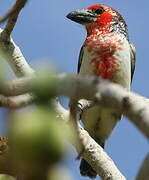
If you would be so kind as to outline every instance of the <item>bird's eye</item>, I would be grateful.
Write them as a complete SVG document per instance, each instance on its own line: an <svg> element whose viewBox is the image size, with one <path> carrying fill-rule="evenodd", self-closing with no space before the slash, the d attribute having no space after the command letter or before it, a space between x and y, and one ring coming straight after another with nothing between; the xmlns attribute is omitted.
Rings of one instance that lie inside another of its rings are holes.
<svg viewBox="0 0 149 180"><path fill-rule="evenodd" d="M102 8L97 8L92 11L97 14L102 14L105 10Z"/></svg>

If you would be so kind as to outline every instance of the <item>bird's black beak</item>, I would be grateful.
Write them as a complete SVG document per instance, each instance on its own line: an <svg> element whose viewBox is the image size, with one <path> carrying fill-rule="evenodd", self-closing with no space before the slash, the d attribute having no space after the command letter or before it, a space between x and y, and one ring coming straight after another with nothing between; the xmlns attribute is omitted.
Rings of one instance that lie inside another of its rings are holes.
<svg viewBox="0 0 149 180"><path fill-rule="evenodd" d="M70 19L75 22L86 25L87 24L91 23L96 21L97 17L97 15L95 15L90 11L86 9L81 9L83 10L78 10L70 12L66 17L69 19Z"/></svg>

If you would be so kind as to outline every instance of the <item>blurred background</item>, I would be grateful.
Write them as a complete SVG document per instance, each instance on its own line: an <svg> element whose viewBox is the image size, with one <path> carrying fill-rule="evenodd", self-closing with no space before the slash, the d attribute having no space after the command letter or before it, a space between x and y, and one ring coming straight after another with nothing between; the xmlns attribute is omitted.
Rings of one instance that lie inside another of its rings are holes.
<svg viewBox="0 0 149 180"><path fill-rule="evenodd" d="M137 51L137 57L136 70L134 76L132 87L133 91L147 97L149 96L149 86L148 77L149 73L148 69L149 65L149 60L148 56L149 48L148 40L149 28L148 13L149 1L147 0L138 1L134 0L124 0L126 1L113 0L109 1L105 0L60 0L62 1L56 0L51 1L47 0L40 1L34 0L30 0L22 11L19 18L12 35L14 40L21 49L29 64L34 68L38 67L42 64L48 64L55 67L56 71L59 73L64 72L69 73L76 72L79 53L82 44L86 35L85 29L81 26L69 20L65 17L70 11L81 8L87 7L94 4L106 4L118 10L124 17L127 23L129 32L130 40L135 44ZM121 172L125 175L128 180L134 179L139 168L148 150L148 145L147 141L143 136L127 119L123 118L117 126L106 144L105 150L112 158ZM79 161L75 160L77 153L70 145L70 152L68 155L63 161L64 166L69 169L76 180L89 179L80 176L79 171ZM0 109L0 136L7 134L5 129L6 125L5 120L6 113L4 109ZM13 0L1 1L0 12L1 17L6 11L15 1ZM8 66L5 73L12 77L11 71ZM67 100L62 100L66 108L67 106Z"/></svg>

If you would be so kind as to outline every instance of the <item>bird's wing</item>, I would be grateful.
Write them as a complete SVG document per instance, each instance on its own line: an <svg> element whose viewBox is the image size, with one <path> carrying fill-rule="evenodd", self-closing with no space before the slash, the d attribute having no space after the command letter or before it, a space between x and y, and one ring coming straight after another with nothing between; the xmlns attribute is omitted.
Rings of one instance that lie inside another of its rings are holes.
<svg viewBox="0 0 149 180"><path fill-rule="evenodd" d="M130 43L130 48L131 62L131 80L132 82L134 72L135 70L136 56L136 49L133 43Z"/></svg>
<svg viewBox="0 0 149 180"><path fill-rule="evenodd" d="M85 109L91 105L92 103L93 102L83 99L82 99L78 101L78 108L79 106L82 111L83 114L84 109ZM79 56L78 63L77 73L81 72L80 71L81 64L83 59L84 49L83 51L83 47L82 45Z"/></svg>
<svg viewBox="0 0 149 180"><path fill-rule="evenodd" d="M80 69L83 57L84 52L83 47L82 45L79 56L78 63L77 73L81 72L80 71Z"/></svg>

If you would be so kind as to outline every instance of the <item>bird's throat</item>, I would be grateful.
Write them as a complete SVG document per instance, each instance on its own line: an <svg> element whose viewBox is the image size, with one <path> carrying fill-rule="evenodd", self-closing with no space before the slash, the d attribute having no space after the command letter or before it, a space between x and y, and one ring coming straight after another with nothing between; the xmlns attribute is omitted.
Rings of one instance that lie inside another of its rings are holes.
<svg viewBox="0 0 149 180"><path fill-rule="evenodd" d="M94 35L101 35L107 33L109 33L111 30L111 26L110 22L105 24L103 21L103 23L101 22L99 23L95 23L91 25L86 26L87 34L87 36Z"/></svg>

